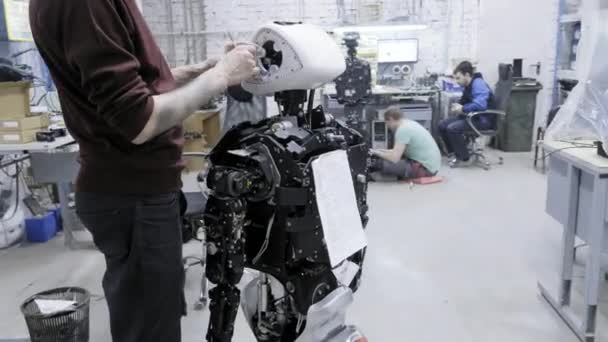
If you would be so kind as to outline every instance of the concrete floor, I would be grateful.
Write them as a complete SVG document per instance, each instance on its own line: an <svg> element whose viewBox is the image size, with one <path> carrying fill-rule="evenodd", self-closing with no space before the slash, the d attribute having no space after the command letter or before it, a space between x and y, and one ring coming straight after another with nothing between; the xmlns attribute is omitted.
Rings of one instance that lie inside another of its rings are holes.
<svg viewBox="0 0 608 342"><path fill-rule="evenodd" d="M369 249L363 286L350 313L350 320L362 329L372 342L402 341L423 342L449 341L454 342L513 342L573 342L577 339L539 297L536 285L539 280L552 287L556 286L561 228L544 213L545 177L532 169L529 154L505 155L506 164L487 172L480 169L444 170L445 183L411 188L404 184L375 183L370 186L371 221L368 227ZM68 251L62 246L63 240L59 237L47 244L23 246L0 252L0 339L26 337L26 329L18 305L28 296L42 290L65 285L83 286L95 294L91 314L91 342L110 341L107 312L100 285L104 264L101 254L93 250ZM183 341L203 341L206 328L206 312L191 311L183 323ZM196 298L200 271L196 268L187 275L187 296L192 302ZM254 341L244 322L240 318L234 341L243 342ZM185 249L191 254L198 250L198 245L190 244ZM607 326L603 314L600 320L600 329Z"/></svg>

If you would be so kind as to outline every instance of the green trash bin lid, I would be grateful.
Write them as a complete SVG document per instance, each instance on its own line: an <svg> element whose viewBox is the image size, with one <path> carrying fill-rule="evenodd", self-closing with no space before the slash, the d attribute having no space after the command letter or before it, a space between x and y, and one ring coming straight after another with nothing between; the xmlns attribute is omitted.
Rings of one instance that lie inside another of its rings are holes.
<svg viewBox="0 0 608 342"><path fill-rule="evenodd" d="M526 78L522 79L515 80L514 85L512 89L513 92L525 92L532 91L537 92L543 89L543 87L541 83L534 79L524 79Z"/></svg>

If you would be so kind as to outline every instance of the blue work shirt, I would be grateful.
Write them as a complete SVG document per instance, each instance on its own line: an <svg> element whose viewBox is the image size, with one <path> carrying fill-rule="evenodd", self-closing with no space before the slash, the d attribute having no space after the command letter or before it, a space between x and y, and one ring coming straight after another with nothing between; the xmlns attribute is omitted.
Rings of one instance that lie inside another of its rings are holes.
<svg viewBox="0 0 608 342"><path fill-rule="evenodd" d="M492 93L488 85L483 78L477 77L473 79L471 85L471 89L472 101L463 104L463 111L467 113L484 111L488 109L489 101Z"/></svg>

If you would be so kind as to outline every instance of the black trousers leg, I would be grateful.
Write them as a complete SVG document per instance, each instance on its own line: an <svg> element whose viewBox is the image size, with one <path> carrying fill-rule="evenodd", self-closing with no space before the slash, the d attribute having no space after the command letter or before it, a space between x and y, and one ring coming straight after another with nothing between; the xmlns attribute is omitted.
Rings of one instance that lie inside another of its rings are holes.
<svg viewBox="0 0 608 342"><path fill-rule="evenodd" d="M103 280L103 286L109 310L112 337L114 342L139 342L158 341L177 342L181 341L181 317L184 311L185 304L183 292L184 280L184 271L182 263L182 243L178 193L154 196L120 196L83 193L77 193L76 198L78 215L92 234L96 245L105 256L107 267Z"/></svg>

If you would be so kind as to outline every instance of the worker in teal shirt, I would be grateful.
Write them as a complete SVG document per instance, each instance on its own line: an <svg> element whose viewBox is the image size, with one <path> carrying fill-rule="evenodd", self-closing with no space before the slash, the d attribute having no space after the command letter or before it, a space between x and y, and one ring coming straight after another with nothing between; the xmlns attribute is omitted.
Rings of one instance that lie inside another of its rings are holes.
<svg viewBox="0 0 608 342"><path fill-rule="evenodd" d="M430 133L421 125L418 122L404 118L402 113L398 107L391 107L385 113L385 120L389 129L395 133L395 143L393 149L389 150L372 150L372 155L380 159L374 162L371 172L379 172L384 175L396 176L400 179L412 179L435 176L439 172L441 164L441 154L439 148Z"/></svg>

